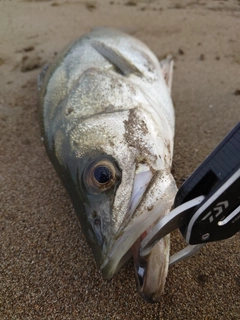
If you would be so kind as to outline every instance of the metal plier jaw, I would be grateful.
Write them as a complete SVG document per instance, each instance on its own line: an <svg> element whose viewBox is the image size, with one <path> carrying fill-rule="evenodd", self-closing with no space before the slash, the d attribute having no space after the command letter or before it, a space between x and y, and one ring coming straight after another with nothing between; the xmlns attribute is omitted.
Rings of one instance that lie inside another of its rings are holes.
<svg viewBox="0 0 240 320"><path fill-rule="evenodd" d="M240 231L240 122L232 130L186 181L179 190L176 196L173 210L156 224L149 233L142 241L140 247L140 257L145 258L150 252L155 244L162 238L176 229L180 229L183 236L189 245L187 247L170 257L170 265L187 258L195 253L204 245L209 242L223 240L228 238Z"/></svg>

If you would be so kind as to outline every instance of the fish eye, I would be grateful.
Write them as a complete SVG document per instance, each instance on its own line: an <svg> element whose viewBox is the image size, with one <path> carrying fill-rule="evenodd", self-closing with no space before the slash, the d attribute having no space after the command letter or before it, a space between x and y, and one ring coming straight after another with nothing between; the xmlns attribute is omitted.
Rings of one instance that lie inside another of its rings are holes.
<svg viewBox="0 0 240 320"><path fill-rule="evenodd" d="M120 178L120 172L117 167L115 163L111 160L106 158L100 160L96 160L92 162L85 168L83 176L85 186L90 193L97 194L103 192L112 188Z"/></svg>
<svg viewBox="0 0 240 320"><path fill-rule="evenodd" d="M113 175L109 167L105 166L99 166L94 169L94 177L99 184L105 184L109 182L109 181L113 179Z"/></svg>

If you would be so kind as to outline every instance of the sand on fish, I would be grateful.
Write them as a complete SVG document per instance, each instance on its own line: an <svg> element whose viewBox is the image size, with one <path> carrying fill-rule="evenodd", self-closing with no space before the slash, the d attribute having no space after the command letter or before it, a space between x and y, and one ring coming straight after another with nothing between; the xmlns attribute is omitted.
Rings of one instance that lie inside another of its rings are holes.
<svg viewBox="0 0 240 320"><path fill-rule="evenodd" d="M240 256L239 251L240 241L239 234L228 240L207 245L195 256L170 268L164 295L159 303L152 305L144 302L136 292L132 260L128 262L112 280L104 281L82 234L80 227L69 199L47 157L40 137L37 113L36 80L42 65L53 58L68 43L97 26L109 26L119 28L142 40L161 58L170 53L175 57L173 96L176 113L176 133L173 172L179 186L194 169L239 120L240 110L240 44L239 40L240 20L240 1L175 1L112 1L108 0L98 1L59 0L51 1L0 1L0 199L0 319L194 319L240 319ZM183 240L177 231L172 236L172 253L184 246Z"/></svg>

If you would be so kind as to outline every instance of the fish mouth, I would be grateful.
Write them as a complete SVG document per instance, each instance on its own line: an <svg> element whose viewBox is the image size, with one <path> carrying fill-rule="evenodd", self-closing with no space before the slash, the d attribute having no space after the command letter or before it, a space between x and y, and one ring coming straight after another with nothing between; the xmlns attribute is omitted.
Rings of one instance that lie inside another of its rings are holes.
<svg viewBox="0 0 240 320"><path fill-rule="evenodd" d="M158 221L170 211L177 191L175 181L170 172L160 171L153 175L148 171L135 176L133 191L129 206L129 214L135 213L133 217L122 231L121 235L118 237L109 251L103 263L100 268L105 279L110 279L132 255L134 259L135 274L137 289L141 296L148 302L157 302L162 294L167 274L169 259L169 249L170 245L169 236L167 236L157 243L146 258L141 259L139 254L141 241Z"/></svg>
<svg viewBox="0 0 240 320"><path fill-rule="evenodd" d="M157 206L157 208L159 211L159 218L151 225L145 230L132 246L131 249L134 261L134 267L137 290L144 300L150 303L158 302L164 290L164 288L168 271L169 260L170 246L170 235L166 236L157 243L152 249L150 253L146 256L144 258L140 256L140 246L142 241L146 236L152 229L160 219L170 212L177 189L176 188L171 175L168 175L168 182L172 182L171 185L172 186L171 190L170 197L167 201L163 207ZM162 201L166 199L163 197ZM168 185L167 189L170 187Z"/></svg>
<svg viewBox="0 0 240 320"><path fill-rule="evenodd" d="M141 242L156 224L154 222L137 240L132 246L131 250L134 261L134 267L137 290L144 300L150 303L154 303L158 301L163 291L168 270L170 245L170 236L167 236L160 240L146 257L143 258L139 255ZM133 190L129 208L129 212L130 216L134 212L141 201L143 196L152 177L151 171L144 171L137 174L135 177ZM161 218L167 213L161 211Z"/></svg>
<svg viewBox="0 0 240 320"><path fill-rule="evenodd" d="M154 303L158 302L164 290L164 288L168 271L169 260L170 242L170 235L166 236L158 242L147 256L143 258L139 256L140 246L141 242L147 234L152 228L150 227L134 244L131 249L133 254L135 275L137 290L143 299L150 303Z"/></svg>

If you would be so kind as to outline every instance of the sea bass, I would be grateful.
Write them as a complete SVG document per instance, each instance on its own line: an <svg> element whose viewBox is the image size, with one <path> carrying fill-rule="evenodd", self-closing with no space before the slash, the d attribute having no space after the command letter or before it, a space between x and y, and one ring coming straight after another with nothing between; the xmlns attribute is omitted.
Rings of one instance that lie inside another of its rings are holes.
<svg viewBox="0 0 240 320"><path fill-rule="evenodd" d="M72 44L56 58L50 67L44 69L39 78L39 94L42 135L47 152L71 199L82 226L82 230L93 252L96 261L106 279L111 278L132 255L134 259L137 287L140 295L150 302L158 301L163 290L168 270L170 240L168 235L157 243L149 255L143 262L139 257L140 243L156 222L170 211L177 190L175 182L171 174L174 132L174 110L170 94L172 81L173 63L170 57L160 62L147 46L135 38L116 30L105 28L99 28L84 36Z"/></svg>

